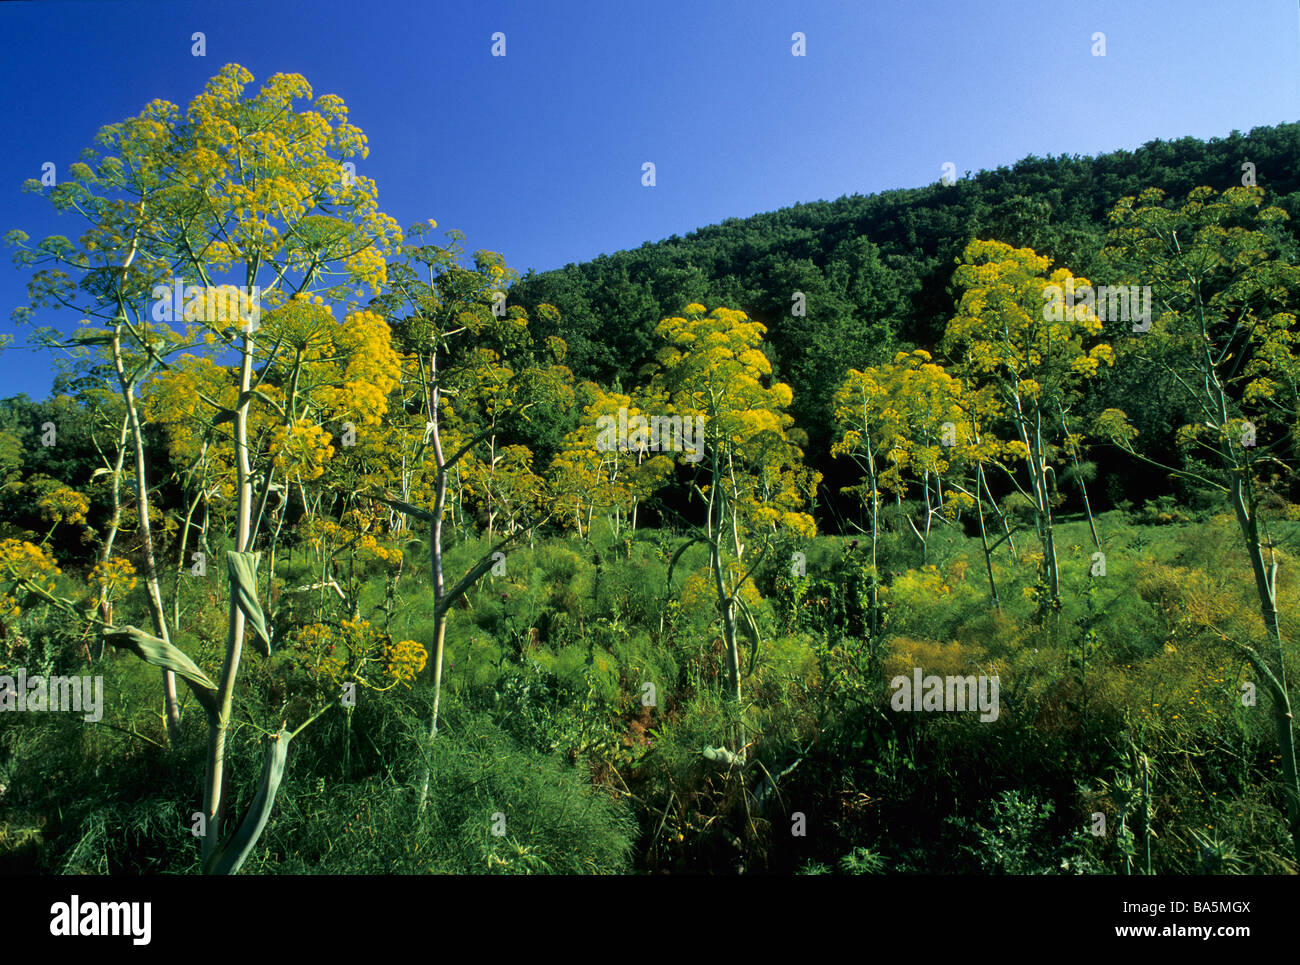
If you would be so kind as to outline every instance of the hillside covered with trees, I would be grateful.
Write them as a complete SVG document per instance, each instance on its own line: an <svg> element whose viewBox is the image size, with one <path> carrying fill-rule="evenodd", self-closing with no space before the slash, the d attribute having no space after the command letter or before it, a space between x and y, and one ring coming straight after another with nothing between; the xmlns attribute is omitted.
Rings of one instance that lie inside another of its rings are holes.
<svg viewBox="0 0 1300 965"><path fill-rule="evenodd" d="M833 436L831 400L846 367L860 368L890 360L899 349L937 350L953 308L952 271L967 243L978 237L1032 249L1100 285L1115 281L1115 272L1101 256L1114 204L1153 186L1176 198L1203 184L1219 190L1242 184L1245 162L1272 202L1292 216L1287 226L1293 238L1300 209L1300 176L1293 161L1300 152L1300 125L1286 124L1204 141L1189 137L1093 157L1028 157L1009 168L977 172L952 183L809 203L717 225L554 271L524 276L511 294L530 310L549 302L560 314L552 332L565 340L574 372L606 384L631 384L656 351L655 325L687 301L735 306L768 327L765 346L777 377L799 387L791 412L814 440L810 455L824 474L834 470L826 456ZM1160 400L1161 391L1138 406L1146 443L1170 452L1177 419ZM1124 480L1142 467L1099 454L1102 480L1097 497L1108 507L1121 500L1144 502L1121 494ZM1147 374L1126 361L1090 403L1100 409L1148 384ZM1166 480L1155 474L1143 478L1140 492L1155 497L1171 491ZM803 293L803 315L792 314L795 293Z"/></svg>

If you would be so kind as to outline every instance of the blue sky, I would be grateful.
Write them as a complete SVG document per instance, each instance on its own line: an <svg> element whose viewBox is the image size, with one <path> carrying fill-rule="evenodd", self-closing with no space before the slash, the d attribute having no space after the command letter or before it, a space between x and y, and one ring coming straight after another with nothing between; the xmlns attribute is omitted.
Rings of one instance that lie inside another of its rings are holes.
<svg viewBox="0 0 1300 965"><path fill-rule="evenodd" d="M0 4L0 125L9 147L0 154L0 232L19 226L34 238L80 232L80 223L19 188L51 160L61 173L102 126L135 114L154 97L185 105L226 62L240 63L260 81L277 72L302 73L319 93L339 94L370 141L371 154L357 169L377 182L381 207L403 226L430 218L466 232L465 249L497 249L516 270L542 270L793 203L934 183L949 160L960 173L1009 164L1029 154L1093 154L1186 135L1207 138L1300 118L1300 7L1295 0L1120 2L743 2L438 2L234 0L50 2ZM14 332L17 347L0 353L0 397L21 391L42 398L54 374L49 356L24 347L7 314L25 300L26 275L11 267L7 251L0 269L0 332ZM491 57L492 33L506 33L506 57ZM77 319L62 311L37 320L72 328ZM656 187L640 184L644 161L656 163ZM791 34L806 35L806 57L791 56ZM206 57L191 55L193 32L206 35ZM1105 33L1106 56L1092 56L1092 34Z"/></svg>

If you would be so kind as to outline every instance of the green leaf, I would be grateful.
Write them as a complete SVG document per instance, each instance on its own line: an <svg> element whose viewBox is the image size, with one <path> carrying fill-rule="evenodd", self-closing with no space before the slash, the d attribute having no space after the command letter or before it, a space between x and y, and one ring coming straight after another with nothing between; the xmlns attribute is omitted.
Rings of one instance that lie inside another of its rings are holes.
<svg viewBox="0 0 1300 965"><path fill-rule="evenodd" d="M739 627L751 644L751 656L747 676L752 676L760 646L760 636L755 618L748 604L741 597L735 596L738 611L743 618Z"/></svg>
<svg viewBox="0 0 1300 965"><path fill-rule="evenodd" d="M266 627L264 614L257 596L256 577L261 552L238 553L230 550L227 554L228 571L236 604L244 614L249 625L256 633L255 643L260 640L261 646L257 648L262 655L269 657L271 640Z"/></svg>
<svg viewBox="0 0 1300 965"><path fill-rule="evenodd" d="M677 549L671 558L668 569L666 585L668 594L671 595L671 583L673 571L677 564L680 558L688 548L697 543L703 543L711 546L713 542L703 537L693 537Z"/></svg>
<svg viewBox="0 0 1300 965"><path fill-rule="evenodd" d="M293 735L283 728L271 737L256 795L238 827L226 844L212 854L205 863L205 873L217 875L232 875L238 872L258 841L268 821L286 767L288 747ZM209 833L216 833L214 829L209 829Z"/></svg>
<svg viewBox="0 0 1300 965"><path fill-rule="evenodd" d="M400 500L393 499L383 496L372 494L372 498L384 503L406 514L426 522L433 522L435 518L434 513Z"/></svg>
<svg viewBox="0 0 1300 965"><path fill-rule="evenodd" d="M83 329L73 333L68 337L68 341L73 344L90 345L107 345L112 343L113 337L110 333L95 330Z"/></svg>
<svg viewBox="0 0 1300 965"><path fill-rule="evenodd" d="M216 686L186 654L174 646L133 626L105 630L103 636L104 642L121 649L129 650L150 664L173 671L182 677L191 688L202 706L210 713L216 713Z"/></svg>

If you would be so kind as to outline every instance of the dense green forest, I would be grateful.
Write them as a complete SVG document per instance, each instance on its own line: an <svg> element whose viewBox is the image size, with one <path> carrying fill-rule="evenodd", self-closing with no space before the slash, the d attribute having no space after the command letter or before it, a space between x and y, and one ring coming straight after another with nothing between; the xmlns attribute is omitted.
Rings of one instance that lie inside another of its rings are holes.
<svg viewBox="0 0 1300 965"><path fill-rule="evenodd" d="M889 360L899 348L936 348L955 304L951 288L953 268L969 240L979 237L1030 248L1100 285L1116 280L1101 254L1115 202L1153 186L1179 198L1202 184L1221 189L1241 184L1246 161L1273 203L1288 212L1294 238L1300 213L1300 124L1286 124L1204 141L1189 137L1093 157L1027 157L1009 168L978 172L952 183L809 203L718 225L554 271L524 276L512 292L529 310L548 302L560 313L552 331L567 342L572 370L602 383L630 385L657 350L654 325L689 301L736 306L768 327L767 344L776 377L798 387L791 413L813 439L808 456L830 478L831 398L846 368L861 368ZM1142 468L1124 457L1097 453L1101 479L1096 498L1106 507L1172 492L1165 474L1148 474L1126 494L1126 480ZM1169 393L1157 391L1131 407L1147 444L1171 454L1179 416L1170 411ZM1085 405L1098 412L1150 383L1138 360L1125 362ZM793 293L806 295L806 315L791 315Z"/></svg>
<svg viewBox="0 0 1300 965"><path fill-rule="evenodd" d="M62 184L28 186L85 223L77 238L6 235L32 297L14 316L62 367L51 398L0 400L0 871L53 873L1295 873L1300 855L1300 793L1292 713L1300 444L1299 123L1088 158L1032 159L945 185L796 206L524 278L493 251L466 252L431 220L403 230L378 208L376 185L342 162L366 150L339 99L285 74L246 94L252 75L230 64L181 112L161 100L104 131Z"/></svg>

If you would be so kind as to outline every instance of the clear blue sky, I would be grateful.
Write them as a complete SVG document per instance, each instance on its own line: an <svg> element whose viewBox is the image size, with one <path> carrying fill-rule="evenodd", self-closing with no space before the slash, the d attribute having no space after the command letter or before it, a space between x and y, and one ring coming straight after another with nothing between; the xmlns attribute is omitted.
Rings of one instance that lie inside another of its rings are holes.
<svg viewBox="0 0 1300 965"><path fill-rule="evenodd" d="M465 248L501 250L514 268L542 270L794 203L932 183L948 160L962 173L1011 163L1028 154L1093 154L1186 135L1207 138L1300 118L1300 5L1294 0L1191 0L1084 2L782 2L774 1L437 2L234 0L52 2L0 3L0 125L9 147L0 154L0 232L19 226L33 236L80 233L80 223L19 188L51 160L62 173L101 126L135 114L154 97L185 105L226 62L240 63L260 81L277 72L302 73L316 92L341 95L372 149L358 171L377 180L381 207L403 226L429 218L466 232ZM0 353L0 395L48 393L53 371L47 356L21 347ZM8 251L0 268L0 332L14 331L7 313L25 300L26 276L10 266ZM641 186L642 162L657 164L657 187ZM491 34L506 33L506 58L491 57ZM72 328L77 319L62 311L37 320ZM206 34L206 58L190 55L193 32ZM806 34L806 57L791 56L793 32ZM1090 54L1095 31L1106 33L1106 57Z"/></svg>

